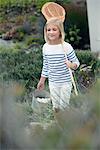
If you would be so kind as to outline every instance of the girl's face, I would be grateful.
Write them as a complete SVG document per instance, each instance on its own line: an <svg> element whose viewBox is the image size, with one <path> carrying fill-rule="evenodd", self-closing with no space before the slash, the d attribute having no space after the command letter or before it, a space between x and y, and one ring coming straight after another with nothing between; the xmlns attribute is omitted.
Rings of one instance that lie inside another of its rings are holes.
<svg viewBox="0 0 100 150"><path fill-rule="evenodd" d="M54 44L59 43L60 36L60 32L58 27L56 25L50 24L46 26L48 27L47 28L46 32L49 42L54 43Z"/></svg>

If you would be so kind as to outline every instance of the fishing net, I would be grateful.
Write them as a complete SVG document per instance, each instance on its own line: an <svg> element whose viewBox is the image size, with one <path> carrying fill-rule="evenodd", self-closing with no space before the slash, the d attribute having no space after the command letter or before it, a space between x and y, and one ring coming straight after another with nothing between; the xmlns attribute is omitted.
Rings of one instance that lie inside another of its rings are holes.
<svg viewBox="0 0 100 150"><path fill-rule="evenodd" d="M56 18L61 20L63 23L65 19L65 9L63 7L56 3L52 2L48 2L44 4L41 11L42 11L42 13L46 19L48 21L53 18L56 19Z"/></svg>

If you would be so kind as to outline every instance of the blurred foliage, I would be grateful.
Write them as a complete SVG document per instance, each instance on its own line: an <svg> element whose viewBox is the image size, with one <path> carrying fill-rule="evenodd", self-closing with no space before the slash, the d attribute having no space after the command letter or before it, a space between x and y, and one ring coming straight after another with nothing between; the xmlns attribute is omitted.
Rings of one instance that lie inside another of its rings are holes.
<svg viewBox="0 0 100 150"><path fill-rule="evenodd" d="M44 43L44 39L42 38L37 37L29 36L30 37L26 39L26 44L30 46L33 44L36 44L38 46L39 45L43 45Z"/></svg>
<svg viewBox="0 0 100 150"><path fill-rule="evenodd" d="M36 86L36 82L37 83L40 76L41 69L42 63L42 58L41 49L37 49L37 50L33 48L32 52L28 51L27 52L23 50L17 51L18 50L14 51L11 52L11 48L10 50L8 49L0 52L0 66L1 64L0 71L0 80L3 81L13 80L21 82L24 82L26 88L30 88Z"/></svg>
<svg viewBox="0 0 100 150"><path fill-rule="evenodd" d="M42 31L39 31L39 18L41 17L42 21L40 19L41 25L40 23L41 27L44 25L43 19L41 14L40 11L44 3L49 2L51 1L47 0L41 0L43 1L35 0L22 0L18 1L12 0L7 0L3 1L1 0L0 3L1 3L0 8L0 17L1 29L0 33L1 35L6 32L14 26L18 26L20 24L24 30L24 31L17 33L14 39L15 42L15 38L16 39L20 41L24 41L24 37L26 37L28 33L29 34L38 35L39 32L40 34L39 36L41 37L41 33L43 32L43 28L40 29ZM66 11L65 28L66 36L66 40L68 41L76 48L86 49L89 48L89 41L88 26L86 7L85 10L84 10L78 7L71 5L70 6L71 0L53 0L53 2L56 2L64 7ZM25 28L23 28L23 24L26 22L28 22L31 24L29 25L25 25ZM26 33L25 30L26 28L27 34L23 34ZM7 29L6 27L7 25ZM8 27L9 25L9 29ZM38 27L38 31L37 29ZM12 37L11 39L13 39Z"/></svg>
<svg viewBox="0 0 100 150"><path fill-rule="evenodd" d="M77 51L76 51L78 58L80 62L80 64L85 64L89 65L92 64L92 60L94 62L96 58L96 57L95 53L93 53L89 50L84 51L86 50L79 51L81 50Z"/></svg>
<svg viewBox="0 0 100 150"><path fill-rule="evenodd" d="M38 11L40 11L42 7L46 2L50 2L50 0L44 0L38 1L40 0L35 0L35 3Z"/></svg>
<svg viewBox="0 0 100 150"><path fill-rule="evenodd" d="M29 16L29 21L34 23L35 22L37 21L37 17L32 15Z"/></svg>
<svg viewBox="0 0 100 150"><path fill-rule="evenodd" d="M75 97L76 99L76 103L80 103L80 99L83 103L84 108L80 107L71 106L70 109L66 110L62 112L59 112L59 117L56 121L47 123L47 122L42 123L36 122L29 122L32 121L25 118L30 114L32 114L32 110L29 108L27 104L23 106L15 102L16 97L22 93L24 89L20 86L21 85L16 83L12 83L8 85L2 84L0 84L0 107L2 107L2 114L0 108L0 129L1 149L44 149L48 150L52 149L56 150L60 149L67 150L65 149L71 150L75 149L80 150L86 150L93 149L98 150L100 147L100 141L99 143L100 135L100 99L99 101L100 93L100 78L99 78L93 88L86 94ZM33 119L35 114L33 112ZM25 111L26 108L26 113Z"/></svg>
<svg viewBox="0 0 100 150"><path fill-rule="evenodd" d="M76 47L78 46L81 39L81 37L79 35L80 29L78 29L76 25L72 25L74 26L70 27L65 35L65 41L66 41L71 44L74 48L78 48Z"/></svg>
<svg viewBox="0 0 100 150"><path fill-rule="evenodd" d="M40 11L43 5L48 2L55 2L59 4L66 4L70 3L71 0L50 0L52 1L48 0L44 0L38 1L40 0L35 0L36 8L37 6L38 11Z"/></svg>
<svg viewBox="0 0 100 150"><path fill-rule="evenodd" d="M45 4L47 2L51 2L50 0L40 0L42 1L36 0L18 0L20 1L12 0L4 0L6 1L0 0L0 7L3 8L4 7L9 8L14 6L18 7L16 6L23 7L27 6L33 4L34 4L38 7L36 8L41 8L43 4ZM58 2L59 4L59 2L62 3L67 3L71 1L69 0L59 0L61 1L57 0L52 0L52 2Z"/></svg>
<svg viewBox="0 0 100 150"><path fill-rule="evenodd" d="M99 76L100 78L100 60L98 59L99 55L98 53L95 53L88 50L89 51L85 51L81 50L83 51L76 51L77 56L80 62L80 67L75 71L74 76L78 90L79 90L79 94L80 92L84 93L89 91L87 90L92 87L96 81Z"/></svg>
<svg viewBox="0 0 100 150"><path fill-rule="evenodd" d="M4 0L6 1L0 0L0 8L8 8L16 6L17 7L21 7L19 6L24 7L28 5L32 4L33 0L18 0L20 1L12 0Z"/></svg>
<svg viewBox="0 0 100 150"><path fill-rule="evenodd" d="M65 31L68 32L69 28L70 28L75 25L76 25L77 29L81 30L80 31L78 35L80 38L81 36L81 38L77 47L77 48L82 49L86 49L86 51L89 47L90 46L89 35L88 21L87 14L87 10L86 6L82 7L77 6L72 4L68 4L64 6L66 10L67 14L66 12L66 17L64 25L65 25Z"/></svg>
<svg viewBox="0 0 100 150"><path fill-rule="evenodd" d="M53 119L53 114L51 105L43 109L42 113L37 113L33 111L31 107L32 93L36 86L40 77L42 66L42 53L41 46L37 46L43 44L43 40L35 37L33 38L32 36L26 40L26 45L30 47L24 49L23 42L21 46L18 42L13 48L0 47L0 139L0 143L1 149L18 149L20 150L25 149L29 150L30 149L56 150L60 149L67 150L65 149L71 150L75 149L76 150L96 150L100 149L100 141L99 143L100 135L100 97L100 60L98 60L96 55L90 51L83 51L77 50L76 53L78 57L80 62L80 66L76 72L75 71L75 75L78 85L85 86L87 91L82 94L82 88L78 97L73 96L71 99L71 108L63 113L59 115L60 119L50 123L51 119ZM1 14L8 13L12 10L22 12L22 8L25 11L29 5L36 5L39 12L43 4L48 1L28 0L22 0L18 1L12 0L0 0L0 22L5 21ZM76 24L74 37L77 39L73 42L79 42L78 36L81 37L82 33L86 34L86 23L84 17L83 19L75 13L70 13L70 17L73 16L70 22L74 21L78 23L82 21L81 28ZM24 39L24 32L28 30L30 26L25 25L24 28L20 28L18 32L20 33L19 40ZM72 32L74 28L71 28L68 34L72 41L73 36ZM36 18L32 16L28 19L34 23ZM22 17L19 17L18 22L19 23L24 20ZM60 3L69 1L67 0L55 1ZM85 35L84 38L80 41L85 40L87 43L88 37L87 39ZM36 124L35 125L36 121L40 121L40 124ZM92 84L91 88L87 88L91 84ZM33 120L33 124L29 123ZM79 29L81 30L81 35L79 30Z"/></svg>
<svg viewBox="0 0 100 150"><path fill-rule="evenodd" d="M8 48L2 47L0 49L0 80L4 82L4 81L8 81L11 80L16 81L20 83L23 83L25 87L28 91L31 91L33 87L36 87L39 80L41 74L42 64L42 52L41 47L37 47L34 42L35 42L33 37L33 43L28 49L22 48L24 49L21 49L21 45L18 45L18 44L11 49L12 48ZM93 84L95 80L97 75L99 76L100 72L100 62L97 58L96 54L94 54L89 51L81 51L77 50L76 53L79 59L80 63L80 67L75 72L76 81L77 81L79 86L81 82L82 87L83 86L86 91L88 87ZM27 99L27 96L25 96L26 98L24 99ZM28 42L27 44L30 42L28 41L26 42Z"/></svg>

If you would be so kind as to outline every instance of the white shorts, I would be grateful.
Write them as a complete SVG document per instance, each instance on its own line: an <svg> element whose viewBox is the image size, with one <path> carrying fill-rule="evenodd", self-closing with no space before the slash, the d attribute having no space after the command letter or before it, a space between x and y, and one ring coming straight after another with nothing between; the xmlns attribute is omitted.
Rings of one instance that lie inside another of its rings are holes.
<svg viewBox="0 0 100 150"><path fill-rule="evenodd" d="M50 94L53 106L53 108L58 108L63 110L67 107L69 107L69 105L70 98L72 87L72 83L68 82L69 83L64 84L60 86L59 86L52 84L49 85L50 90Z"/></svg>

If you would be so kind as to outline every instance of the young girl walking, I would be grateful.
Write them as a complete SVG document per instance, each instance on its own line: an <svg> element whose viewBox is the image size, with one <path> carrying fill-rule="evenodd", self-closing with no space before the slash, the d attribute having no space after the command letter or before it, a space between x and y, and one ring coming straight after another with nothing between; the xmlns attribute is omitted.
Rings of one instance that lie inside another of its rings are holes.
<svg viewBox="0 0 100 150"><path fill-rule="evenodd" d="M63 23L60 19L54 18L53 18L48 21L47 22L44 28L44 37L46 42L43 46L43 66L42 70L41 77L37 86L37 87L39 90L43 90L44 88L46 78L48 78L49 84L50 93L54 112L58 112L60 110L64 110L69 107L69 104L72 87L72 82L70 73L68 68L75 70L77 69L79 65L79 61L72 46L68 43L64 41L65 36L64 31ZM66 60L65 54L66 52L67 58L69 60Z"/></svg>

